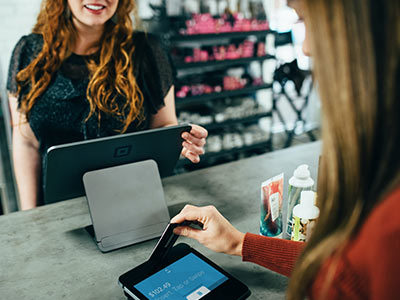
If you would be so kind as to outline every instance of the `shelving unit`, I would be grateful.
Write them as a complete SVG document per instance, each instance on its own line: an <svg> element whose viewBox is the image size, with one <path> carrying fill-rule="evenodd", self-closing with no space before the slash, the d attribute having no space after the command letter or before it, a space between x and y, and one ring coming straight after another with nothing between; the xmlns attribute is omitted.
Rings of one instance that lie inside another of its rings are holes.
<svg viewBox="0 0 400 300"><path fill-rule="evenodd" d="M187 42L191 42L195 41L196 42L216 40L227 39L242 39L246 38L250 36L260 37L264 37L269 34L274 34L274 32L270 30L259 30L261 31L231 32L220 33L210 34L199 34L185 35L177 34L170 37L170 42L174 44Z"/></svg>
<svg viewBox="0 0 400 300"><path fill-rule="evenodd" d="M214 109L215 101L220 101L224 99L236 99L241 97L252 98L256 104L256 92L263 90L272 88L272 83L263 83L255 85L249 84L243 88L232 90L225 90L193 96L179 97L175 97L176 101L177 115L183 111L197 111L198 106L207 106L210 110ZM269 132L266 140L258 141L248 145L228 147L223 146L219 152L214 152L210 151L202 156L200 164L196 165L191 164L188 160L183 159L178 162L177 169L196 169L232 160L257 153L262 153L272 150L272 136ZM261 41L267 37L268 34L276 34L268 29L261 31L236 32L209 34L183 35L173 35L168 38L170 49L182 47L188 48L192 44L198 47L199 45L216 46L226 44L233 40L234 42L243 41L251 36L255 37L257 41ZM262 75L262 63L266 60L275 59L274 55L266 54L265 55L233 59L203 61L186 63L182 60L174 60L174 66L177 71L176 85L184 81L186 77L192 75L191 71L197 74L207 71L211 72L232 67L237 67L248 68L251 63L257 62L261 64L261 77ZM272 119L272 110L241 117L227 119L221 122L213 122L202 125L209 131L210 136L215 135L219 135L223 132L235 131L238 126L242 128L246 125L257 124L261 119L266 118Z"/></svg>
<svg viewBox="0 0 400 300"><path fill-rule="evenodd" d="M255 61L259 61L260 62L269 59L275 59L275 57L271 55L266 55L264 56L258 57L254 57L235 59L230 60L214 61L198 62L188 63L178 62L174 64L174 65L177 70L181 70L197 68L214 67L231 67L233 66L247 64Z"/></svg>
<svg viewBox="0 0 400 300"><path fill-rule="evenodd" d="M201 157L201 161L198 166L203 168L211 160L217 160L223 158L240 154L246 154L246 152L257 150L262 150L265 152L271 151L272 145L271 140L255 143L251 145L247 145L242 147L234 148L228 150L224 150L219 152L210 152L205 154ZM177 169L187 166L193 167L193 164L189 160L185 159L180 159L177 164Z"/></svg>
<svg viewBox="0 0 400 300"><path fill-rule="evenodd" d="M284 132L286 136L283 147L286 148L291 146L296 136L306 134L310 141L316 141L317 137L313 131L319 127L317 126L308 124L306 117L306 111L309 105L311 95L313 88L313 82L311 70L300 70L297 64L297 60L290 62L284 63L280 61L280 66L276 69L274 77L273 102L273 111L277 118L277 121L281 123ZM292 34L289 30L288 32L276 34L275 47L293 45ZM295 115L295 119L291 120L285 116L285 113L278 107L284 101L289 110ZM296 88L299 90L297 95L289 94L286 89L286 83L290 81L295 85L300 85Z"/></svg>
<svg viewBox="0 0 400 300"><path fill-rule="evenodd" d="M188 106L194 105L201 104L207 101L211 101L217 99L228 98L248 95L263 89L270 89L272 86L272 84L261 84L263 85L258 85L246 87L241 89L229 91L224 91L217 93L204 94L197 96L193 96L182 98L176 97L176 105L178 110Z"/></svg>
<svg viewBox="0 0 400 300"><path fill-rule="evenodd" d="M207 124L203 124L202 126L209 130L219 129L224 127L238 124L242 124L251 123L255 121L257 121L262 118L271 117L272 117L272 112L265 112L267 113L258 114L250 116L243 118L239 118L229 119L222 122L215 122Z"/></svg>

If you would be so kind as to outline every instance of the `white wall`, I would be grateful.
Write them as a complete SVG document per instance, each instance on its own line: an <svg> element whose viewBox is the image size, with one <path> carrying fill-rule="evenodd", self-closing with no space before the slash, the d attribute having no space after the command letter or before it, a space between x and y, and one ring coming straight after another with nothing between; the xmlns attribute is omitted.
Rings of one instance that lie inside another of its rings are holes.
<svg viewBox="0 0 400 300"><path fill-rule="evenodd" d="M41 0L0 0L0 77L0 88L5 85L10 57L13 49L18 40L24 35L29 34L36 21L36 18L40 10ZM139 13L142 18L151 16L151 11L148 7L148 3L157 1L151 0L137 0L139 5Z"/></svg>
<svg viewBox="0 0 400 300"><path fill-rule="evenodd" d="M41 0L0 0L0 62L2 78L0 78L2 87L5 84L8 71L8 66L12 51L15 45L20 38L22 36L30 33L35 21L40 8Z"/></svg>

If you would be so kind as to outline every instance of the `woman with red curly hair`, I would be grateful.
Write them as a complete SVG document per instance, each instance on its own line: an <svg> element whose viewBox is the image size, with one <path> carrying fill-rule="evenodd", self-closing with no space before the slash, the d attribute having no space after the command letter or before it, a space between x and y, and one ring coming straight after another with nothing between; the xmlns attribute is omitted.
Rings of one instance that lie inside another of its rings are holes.
<svg viewBox="0 0 400 300"><path fill-rule="evenodd" d="M7 88L9 92L13 126L13 160L20 198L21 209L30 209L42 203L42 181L47 149L54 145L177 124L174 102L174 91L172 71L168 58L160 43L154 36L134 30L131 14L138 23L135 0L44 0L35 25L30 35L22 37L15 47L10 64ZM193 162L198 162L207 136L207 131L202 127L193 125L191 132L183 134L184 141L182 154Z"/></svg>

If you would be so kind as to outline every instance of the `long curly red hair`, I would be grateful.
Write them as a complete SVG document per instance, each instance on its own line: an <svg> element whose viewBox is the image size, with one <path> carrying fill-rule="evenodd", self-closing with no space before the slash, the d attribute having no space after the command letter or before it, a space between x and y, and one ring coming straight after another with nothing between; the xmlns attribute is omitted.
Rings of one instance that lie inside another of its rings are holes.
<svg viewBox="0 0 400 300"><path fill-rule="evenodd" d="M96 112L100 122L100 112L110 114L121 120L122 128L117 130L123 133L134 120L143 121L143 96L139 88L134 75L132 56L135 49L133 42L133 25L131 14L135 16L135 21L138 22L137 8L134 0L119 0L115 20L107 21L103 35L99 43L99 58L98 63L92 60L88 62L88 68L90 72L90 81L86 92L90 110L87 120ZM43 0L38 18L32 32L43 35L43 48L34 60L24 69L17 74L18 94L25 85L30 85L30 91L21 98L21 112L25 114L28 120L33 106L49 85L53 75L61 66L64 61L70 56L77 34L67 10L69 10L67 0ZM116 100L119 95L127 99L123 104Z"/></svg>

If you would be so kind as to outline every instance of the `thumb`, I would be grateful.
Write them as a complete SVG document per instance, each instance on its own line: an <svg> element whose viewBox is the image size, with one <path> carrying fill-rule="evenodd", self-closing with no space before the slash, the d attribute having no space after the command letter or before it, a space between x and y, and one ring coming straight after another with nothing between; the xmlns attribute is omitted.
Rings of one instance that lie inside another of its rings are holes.
<svg viewBox="0 0 400 300"><path fill-rule="evenodd" d="M202 230L197 229L187 226L179 226L175 228L174 228L173 232L178 235L187 237L192 239L199 240Z"/></svg>

